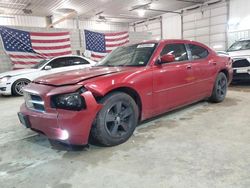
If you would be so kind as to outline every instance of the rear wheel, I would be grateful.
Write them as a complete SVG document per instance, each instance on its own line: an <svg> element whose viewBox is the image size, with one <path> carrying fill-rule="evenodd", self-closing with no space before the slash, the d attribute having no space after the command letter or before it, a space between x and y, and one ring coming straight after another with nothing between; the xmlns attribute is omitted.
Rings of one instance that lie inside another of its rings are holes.
<svg viewBox="0 0 250 188"><path fill-rule="evenodd" d="M217 77L214 85L213 92L209 100L212 102L221 102L225 99L227 91L228 85L227 79L226 75L222 72L220 72Z"/></svg>
<svg viewBox="0 0 250 188"><path fill-rule="evenodd" d="M30 80L26 79L20 79L16 81L15 81L12 86L12 94L18 96L22 96L23 94L23 87L24 87L30 83Z"/></svg>
<svg viewBox="0 0 250 188"><path fill-rule="evenodd" d="M107 95L100 101L103 105L103 107L100 111L97 116L94 124L91 131L91 138L96 142L102 145L107 146L112 146L120 144L128 140L133 133L135 129L138 122L138 108L134 100L128 95L124 93L120 92L114 92Z"/></svg>

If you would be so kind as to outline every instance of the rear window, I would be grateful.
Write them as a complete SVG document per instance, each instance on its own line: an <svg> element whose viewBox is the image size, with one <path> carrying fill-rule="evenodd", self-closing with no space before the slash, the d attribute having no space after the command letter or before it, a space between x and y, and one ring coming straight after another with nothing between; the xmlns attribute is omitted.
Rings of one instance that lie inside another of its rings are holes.
<svg viewBox="0 0 250 188"><path fill-rule="evenodd" d="M196 60L197 59L201 59L206 58L209 54L208 50L200 46L192 44L189 44L189 47L192 55L192 59Z"/></svg>

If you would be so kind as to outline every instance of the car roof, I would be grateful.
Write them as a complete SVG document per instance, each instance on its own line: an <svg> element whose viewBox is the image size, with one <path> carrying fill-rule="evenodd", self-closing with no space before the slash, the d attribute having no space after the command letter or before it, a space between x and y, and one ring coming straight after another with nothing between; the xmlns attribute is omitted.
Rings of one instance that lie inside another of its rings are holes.
<svg viewBox="0 0 250 188"><path fill-rule="evenodd" d="M79 55L75 55L69 54L71 55L66 55L58 56L50 58L50 60L53 59L57 58L70 57L77 57L84 58L84 57Z"/></svg>
<svg viewBox="0 0 250 188"><path fill-rule="evenodd" d="M53 57L49 59L45 59L48 60L50 62L51 61L58 58L71 57L77 57L82 58L86 60L92 65L96 63L96 62L87 57L86 57L79 55L75 55L69 54L71 55L65 55Z"/></svg>
<svg viewBox="0 0 250 188"><path fill-rule="evenodd" d="M205 45L201 43L196 41L191 40L177 39L164 39L160 40L148 40L137 43L134 44L140 44L155 43L165 43L169 42L173 43L176 42L181 43L179 42L186 43L194 43L203 45Z"/></svg>

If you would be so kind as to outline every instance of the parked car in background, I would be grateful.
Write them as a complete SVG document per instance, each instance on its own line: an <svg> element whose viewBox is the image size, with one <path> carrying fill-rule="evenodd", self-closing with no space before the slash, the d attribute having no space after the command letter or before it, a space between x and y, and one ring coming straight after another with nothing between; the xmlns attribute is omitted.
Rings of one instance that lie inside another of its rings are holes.
<svg viewBox="0 0 250 188"><path fill-rule="evenodd" d="M88 143L90 135L92 140L106 146L113 146L125 142L133 133L138 122L155 116L163 113L204 99L208 99L213 102L222 102L226 96L228 84L232 78L232 62L230 57L224 56L220 56L214 51L202 44L197 42L184 40L163 40L161 41L151 41L117 48L102 60L97 66L75 71L68 71L63 74L56 74L39 78L30 83L24 90L25 102L22 106L18 115L22 124L33 130L46 135L51 139L59 140L70 144L83 145Z"/></svg>
<svg viewBox="0 0 250 188"><path fill-rule="evenodd" d="M69 70L75 70L91 66L96 64L96 62L81 56L72 55L69 55L65 56L61 56L46 60L42 60L42 61L31 68L29 69L14 70L3 73L0 74L0 95L23 95L23 87L25 86L35 79L41 76L50 75L50 74L63 72Z"/></svg>
<svg viewBox="0 0 250 188"><path fill-rule="evenodd" d="M233 60L233 82L244 81L250 81L250 39L243 39L245 40L240 40L233 43L227 51L227 52L229 55Z"/></svg>

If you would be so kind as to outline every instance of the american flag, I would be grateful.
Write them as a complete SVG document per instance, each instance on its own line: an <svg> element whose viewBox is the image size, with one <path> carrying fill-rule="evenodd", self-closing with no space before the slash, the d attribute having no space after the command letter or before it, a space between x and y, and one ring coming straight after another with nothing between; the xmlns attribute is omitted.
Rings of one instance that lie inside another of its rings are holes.
<svg viewBox="0 0 250 188"><path fill-rule="evenodd" d="M13 65L13 69L28 68L42 60L58 56L72 54L70 42L70 37L69 32L29 32L0 26L0 32L4 48L6 52L9 56L11 60Z"/></svg>
<svg viewBox="0 0 250 188"><path fill-rule="evenodd" d="M103 33L95 32L87 30L84 30L85 36L86 50L87 50L91 52L91 58L94 60L98 61L100 60L117 47L122 46L128 43L129 41L129 33L127 32L121 32Z"/></svg>

